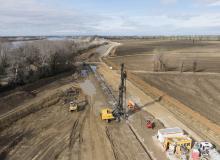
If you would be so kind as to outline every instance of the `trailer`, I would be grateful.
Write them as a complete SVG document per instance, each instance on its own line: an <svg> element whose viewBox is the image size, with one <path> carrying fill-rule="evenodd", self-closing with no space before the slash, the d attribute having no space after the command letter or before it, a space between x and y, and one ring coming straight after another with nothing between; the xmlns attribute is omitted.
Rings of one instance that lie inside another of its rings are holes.
<svg viewBox="0 0 220 160"><path fill-rule="evenodd" d="M181 128L175 127L173 128L167 128L158 130L157 137L157 138L161 143L165 143L164 142L166 138L177 137L184 136L184 132Z"/></svg>

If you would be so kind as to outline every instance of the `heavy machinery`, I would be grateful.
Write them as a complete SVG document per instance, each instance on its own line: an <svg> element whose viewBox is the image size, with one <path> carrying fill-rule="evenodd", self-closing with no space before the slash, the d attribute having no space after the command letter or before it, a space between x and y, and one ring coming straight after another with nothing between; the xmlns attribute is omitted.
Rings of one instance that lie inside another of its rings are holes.
<svg viewBox="0 0 220 160"><path fill-rule="evenodd" d="M130 111L135 112L141 109L137 106L137 104L131 100L128 100L128 105L127 106Z"/></svg>
<svg viewBox="0 0 220 160"><path fill-rule="evenodd" d="M154 121L152 120L147 120L146 127L150 129L153 129L154 127Z"/></svg>
<svg viewBox="0 0 220 160"><path fill-rule="evenodd" d="M115 118L112 113L112 109L106 108L107 109L103 109L102 108L101 113L100 115L102 120L104 120L109 123L110 121L115 119Z"/></svg>
<svg viewBox="0 0 220 160"><path fill-rule="evenodd" d="M114 119L118 120L116 121L120 121L120 120L122 116L126 116L125 112L126 112L124 108L123 109L123 104L124 98L126 91L126 81L127 75L125 70L124 69L124 64L121 64L121 81L119 87L119 94L118 101L116 105L113 110L108 108L106 109L101 110L101 111L100 115L102 120L105 120L109 122L110 121Z"/></svg>
<svg viewBox="0 0 220 160"><path fill-rule="evenodd" d="M78 111L78 106L76 102L72 101L70 103L69 110L70 112L74 111Z"/></svg>
<svg viewBox="0 0 220 160"><path fill-rule="evenodd" d="M203 142L195 142L195 143L192 149L191 156L191 160L218 160L220 159L220 155L216 149L211 143L206 141L201 141Z"/></svg>
<svg viewBox="0 0 220 160"><path fill-rule="evenodd" d="M77 112L84 109L87 104L88 104L87 97L86 95L85 97L81 98L81 101L80 99L78 100L71 101L69 105L69 111L71 112L76 111Z"/></svg>
<svg viewBox="0 0 220 160"><path fill-rule="evenodd" d="M164 149L167 150L170 155L174 154L178 157L183 160L185 160L191 149L192 141L192 139L187 136L180 136L182 137L177 137L165 138L165 140L163 144Z"/></svg>

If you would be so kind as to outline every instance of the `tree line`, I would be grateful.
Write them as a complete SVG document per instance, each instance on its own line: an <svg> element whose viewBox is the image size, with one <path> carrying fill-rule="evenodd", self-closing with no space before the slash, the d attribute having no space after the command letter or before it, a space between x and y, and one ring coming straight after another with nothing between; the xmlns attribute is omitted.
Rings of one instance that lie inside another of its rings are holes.
<svg viewBox="0 0 220 160"><path fill-rule="evenodd" d="M96 47L105 43L104 40L99 40L92 38L87 39L74 41L72 40L64 40L56 41L42 40L30 42L23 42L25 43L15 45L11 43L0 42L0 79L5 79L9 85L20 85L32 82L42 78L54 75L69 70L74 69L73 63L76 56L82 52L92 48Z"/></svg>

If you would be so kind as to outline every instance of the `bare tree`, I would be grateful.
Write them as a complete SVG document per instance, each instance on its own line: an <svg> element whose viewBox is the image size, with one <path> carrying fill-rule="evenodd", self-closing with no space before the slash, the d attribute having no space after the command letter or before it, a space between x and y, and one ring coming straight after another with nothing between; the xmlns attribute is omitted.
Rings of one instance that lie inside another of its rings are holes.
<svg viewBox="0 0 220 160"><path fill-rule="evenodd" d="M104 43L104 41L99 41L95 38L90 39L85 39L74 41L55 41L43 40L31 42L22 43L22 46L11 47L10 49L0 46L0 74L7 69L7 75L10 75L12 83L19 84L28 83L39 79L45 77L49 76L68 70L73 69L73 61L79 52Z"/></svg>
<svg viewBox="0 0 220 160"><path fill-rule="evenodd" d="M166 71L166 66L164 60L164 54L161 52L159 52L155 54L154 57L154 71L158 72L159 71Z"/></svg>
<svg viewBox="0 0 220 160"><path fill-rule="evenodd" d="M2 44L4 43L1 44L0 42L0 74L4 74L7 66L8 66L8 56L7 55L9 51L9 48L7 44Z"/></svg>
<svg viewBox="0 0 220 160"><path fill-rule="evenodd" d="M195 61L193 61L193 72L196 72L197 70L197 62Z"/></svg>
<svg viewBox="0 0 220 160"><path fill-rule="evenodd" d="M180 67L180 71L182 74L184 66L184 61L183 60Z"/></svg>

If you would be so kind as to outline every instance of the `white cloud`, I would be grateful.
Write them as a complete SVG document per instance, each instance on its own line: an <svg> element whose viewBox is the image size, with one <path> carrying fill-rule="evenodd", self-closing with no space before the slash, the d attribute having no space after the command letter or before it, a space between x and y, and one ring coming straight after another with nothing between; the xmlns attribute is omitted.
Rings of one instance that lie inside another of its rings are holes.
<svg viewBox="0 0 220 160"><path fill-rule="evenodd" d="M210 6L220 6L220 1L215 2L208 5Z"/></svg>
<svg viewBox="0 0 220 160"><path fill-rule="evenodd" d="M39 2L36 0L0 0L0 35L53 35L60 34L58 35L67 34L67 35L74 34L117 34L121 35L136 34L186 34L190 33L197 34L209 33L220 34L220 13L206 13L204 12L200 14L174 14L154 15L130 16L120 13L110 15L87 13L75 10L63 10L51 7ZM217 0L212 0L209 4L217 3ZM171 2L172 0L165 0ZM209 2L205 0L207 4Z"/></svg>
<svg viewBox="0 0 220 160"><path fill-rule="evenodd" d="M50 7L42 3L40 3L34 0L7 0L9 1L0 0L0 17L1 21L0 30L0 35L20 35L18 34L27 35L41 34L44 35L62 33L78 34L80 33L85 34L89 32L96 32L96 29L92 26L96 26L98 22L102 20L102 16L96 15L92 15L74 10L58 10L60 9Z"/></svg>
<svg viewBox="0 0 220 160"><path fill-rule="evenodd" d="M174 4L179 0L161 0L159 1L163 4Z"/></svg>
<svg viewBox="0 0 220 160"><path fill-rule="evenodd" d="M220 6L220 0L195 0L200 3L204 3L209 6Z"/></svg>

